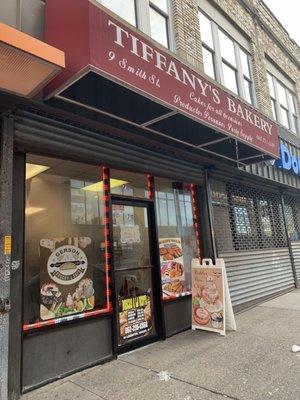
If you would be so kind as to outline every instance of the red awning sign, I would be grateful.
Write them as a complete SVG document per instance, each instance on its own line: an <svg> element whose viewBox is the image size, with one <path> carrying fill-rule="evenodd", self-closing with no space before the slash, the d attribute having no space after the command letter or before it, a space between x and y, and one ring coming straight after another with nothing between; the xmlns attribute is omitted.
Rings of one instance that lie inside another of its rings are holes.
<svg viewBox="0 0 300 400"><path fill-rule="evenodd" d="M47 4L46 25L46 38L49 43L58 47L65 51L67 58L67 69L49 88L50 94L56 94L64 89L74 76L87 68L122 84L170 108L188 116L214 129L260 150L264 153L278 158L278 127L274 122L252 107L229 93L179 60L174 55L152 41L139 32L113 17L100 6L88 0L53 0ZM79 22L81 29L74 29ZM58 14L57 7L62 11Z"/></svg>

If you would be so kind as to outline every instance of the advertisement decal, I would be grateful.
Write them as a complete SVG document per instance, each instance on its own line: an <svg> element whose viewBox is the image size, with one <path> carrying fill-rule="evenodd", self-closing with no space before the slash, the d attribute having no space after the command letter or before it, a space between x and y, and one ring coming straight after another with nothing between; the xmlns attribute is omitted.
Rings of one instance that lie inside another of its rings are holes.
<svg viewBox="0 0 300 400"><path fill-rule="evenodd" d="M175 238L159 238L159 245L160 263L161 269L162 285L163 297L167 297L179 295L186 291L185 282L185 272L184 268L183 255L182 242L180 237Z"/></svg>
<svg viewBox="0 0 300 400"><path fill-rule="evenodd" d="M95 300L92 276L92 271L88 259L90 251L91 239L87 237L64 238L44 239L40 240L40 256L44 267L40 273L40 319L45 320L65 316L94 309Z"/></svg>
<svg viewBox="0 0 300 400"><path fill-rule="evenodd" d="M192 329L201 329L220 333L220 334L225 335L225 296L224 283L223 268L215 266L199 266L192 267Z"/></svg>
<svg viewBox="0 0 300 400"><path fill-rule="evenodd" d="M151 334L152 328L152 317L151 298L148 293L144 293L136 296L127 296L119 298L119 345L123 344L132 339L137 338L141 336L147 336Z"/></svg>

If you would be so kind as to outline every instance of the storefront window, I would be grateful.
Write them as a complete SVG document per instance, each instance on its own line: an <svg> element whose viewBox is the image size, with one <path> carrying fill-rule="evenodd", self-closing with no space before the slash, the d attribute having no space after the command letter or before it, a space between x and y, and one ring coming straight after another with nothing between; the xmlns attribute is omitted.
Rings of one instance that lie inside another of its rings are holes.
<svg viewBox="0 0 300 400"><path fill-rule="evenodd" d="M101 176L102 168L79 163L30 155L26 159L26 199L25 222L25 277L24 300L24 319L25 325L83 313L93 312L108 308L106 271L105 264L105 247L103 215L103 182Z"/></svg>
<svg viewBox="0 0 300 400"><path fill-rule="evenodd" d="M192 198L190 189L190 185L165 179L157 178L155 181L155 198L159 243L159 247L162 281L162 288L164 298L178 297L189 293L191 286L191 263L192 259L197 257L196 235L194 225L192 207Z"/></svg>
<svg viewBox="0 0 300 400"><path fill-rule="evenodd" d="M147 198L149 197L148 188L148 179L146 174L141 174L124 171L112 169L110 173L111 177L110 185L111 193L117 195L134 197Z"/></svg>

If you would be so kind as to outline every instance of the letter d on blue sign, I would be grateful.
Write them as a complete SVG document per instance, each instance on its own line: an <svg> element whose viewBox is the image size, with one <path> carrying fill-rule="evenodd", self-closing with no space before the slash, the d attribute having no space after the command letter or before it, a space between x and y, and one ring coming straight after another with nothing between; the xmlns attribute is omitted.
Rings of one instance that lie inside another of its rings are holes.
<svg viewBox="0 0 300 400"><path fill-rule="evenodd" d="M287 147L282 144L280 146L280 155L281 155L280 159L278 163L279 167L284 168L282 169L290 170L292 167L292 158Z"/></svg>

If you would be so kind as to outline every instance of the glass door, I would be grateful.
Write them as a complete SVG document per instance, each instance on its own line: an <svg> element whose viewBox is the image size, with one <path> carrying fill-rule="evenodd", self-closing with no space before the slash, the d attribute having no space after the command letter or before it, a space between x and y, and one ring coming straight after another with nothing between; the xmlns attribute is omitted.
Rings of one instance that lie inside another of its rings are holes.
<svg viewBox="0 0 300 400"><path fill-rule="evenodd" d="M113 201L112 208L113 239L115 280L115 285L117 305L118 349L120 350L129 347L133 347L143 344L156 338L157 336L157 320L155 303L159 300L159 293L157 293L156 285L158 269L155 260L155 255L153 249L153 235L150 209L151 205L145 202L118 199Z"/></svg>

